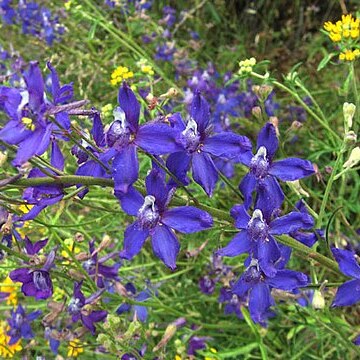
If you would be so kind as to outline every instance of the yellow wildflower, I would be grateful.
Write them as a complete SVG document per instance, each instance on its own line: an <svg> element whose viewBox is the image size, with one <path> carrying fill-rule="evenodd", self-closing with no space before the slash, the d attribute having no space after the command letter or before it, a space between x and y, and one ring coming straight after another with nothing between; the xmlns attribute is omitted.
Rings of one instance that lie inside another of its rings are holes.
<svg viewBox="0 0 360 360"><path fill-rule="evenodd" d="M252 58L243 60L239 62L239 68L240 66L239 73L240 75L246 73L250 73L255 65L256 65L256 60L253 56Z"/></svg>
<svg viewBox="0 0 360 360"><path fill-rule="evenodd" d="M3 281L0 287L0 292L8 293L9 295L6 300L7 305L11 305L16 306L18 302L17 293L17 286L15 286L12 280L8 277L6 277Z"/></svg>
<svg viewBox="0 0 360 360"><path fill-rule="evenodd" d="M134 77L134 73L128 69L129 68L123 66L119 66L112 72L110 82L113 86L115 86L119 84L124 80Z"/></svg>
<svg viewBox="0 0 360 360"><path fill-rule="evenodd" d="M356 50L346 50L346 51L339 54L339 59L341 60L350 61L350 62L355 60L356 58L360 56L360 50L358 49L354 49Z"/></svg>
<svg viewBox="0 0 360 360"><path fill-rule="evenodd" d="M75 339L71 341L70 340L68 347L68 351L67 356L70 357L78 357L79 355L80 354L84 352L84 348L79 339Z"/></svg>
<svg viewBox="0 0 360 360"><path fill-rule="evenodd" d="M107 104L101 108L101 114L103 118L112 116L113 110L113 105L109 103L110 104Z"/></svg>
<svg viewBox="0 0 360 360"><path fill-rule="evenodd" d="M64 290L58 287L55 287L54 290L52 298L55 301L62 301L66 295L66 294Z"/></svg>
<svg viewBox="0 0 360 360"><path fill-rule="evenodd" d="M11 345L8 344L10 340L10 336L7 335L7 331L10 329L6 322L2 321L1 323L0 321L0 357L3 359L9 358L13 358L16 352L18 352L22 350L21 341L21 339L17 342L15 344Z"/></svg>
<svg viewBox="0 0 360 360"><path fill-rule="evenodd" d="M77 247L75 242L73 239L69 238L68 238L64 240L64 243L70 252L73 252L73 254L77 254L80 252L80 248ZM61 254L63 257L68 259L69 257L68 253L65 249L63 250L62 250Z"/></svg>

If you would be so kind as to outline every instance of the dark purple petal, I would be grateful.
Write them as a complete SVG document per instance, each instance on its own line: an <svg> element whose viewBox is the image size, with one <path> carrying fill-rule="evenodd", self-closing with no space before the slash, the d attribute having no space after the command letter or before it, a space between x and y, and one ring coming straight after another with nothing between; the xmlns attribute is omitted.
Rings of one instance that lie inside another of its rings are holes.
<svg viewBox="0 0 360 360"><path fill-rule="evenodd" d="M184 149L184 147L181 142L180 133L175 129L167 125L159 123L150 123L139 127L135 141L135 142L139 147L148 152L152 154L157 155L168 154L180 151Z"/></svg>
<svg viewBox="0 0 360 360"><path fill-rule="evenodd" d="M280 209L284 200L284 194L276 178L268 175L265 179L259 180L256 187L257 195L255 207L261 210L264 216L267 221L272 217L273 213Z"/></svg>
<svg viewBox="0 0 360 360"><path fill-rule="evenodd" d="M121 204L122 209L129 215L133 216L137 216L138 211L143 204L144 202L144 198L141 193L136 190L133 186L130 186L127 193L123 193L119 191L115 191L114 193L115 195L119 200Z"/></svg>
<svg viewBox="0 0 360 360"><path fill-rule="evenodd" d="M164 208L168 197L168 189L166 188L165 177L165 173L160 169L154 166L147 176L145 180L146 190L148 195L151 195L155 197L157 206L160 206L161 212Z"/></svg>
<svg viewBox="0 0 360 360"><path fill-rule="evenodd" d="M41 240L36 242L33 244L26 235L24 241L25 242L25 246L27 254L31 255L35 255L36 254L44 247L45 247L48 241L48 239Z"/></svg>
<svg viewBox="0 0 360 360"><path fill-rule="evenodd" d="M360 335L358 335L353 342L355 345L359 346L360 344Z"/></svg>
<svg viewBox="0 0 360 360"><path fill-rule="evenodd" d="M252 146L250 141L247 137L238 135L234 133L230 132L222 132L206 138L203 143L203 150L217 157L234 158L247 151L251 150Z"/></svg>
<svg viewBox="0 0 360 360"><path fill-rule="evenodd" d="M139 225L140 224L136 221L127 227L124 234L124 250L120 254L121 257L130 260L139 253L146 239L149 235L148 230L142 230Z"/></svg>
<svg viewBox="0 0 360 360"><path fill-rule="evenodd" d="M247 212L244 205L236 205L230 210L230 214L235 220L235 226L239 229L246 229L251 218L249 214Z"/></svg>
<svg viewBox="0 0 360 360"><path fill-rule="evenodd" d="M129 144L129 145L121 149L121 151L117 153L113 161L113 174L115 186L115 191L120 191L126 193L128 190L129 186L133 184L137 180L138 176L139 168L138 159L135 145Z"/></svg>
<svg viewBox="0 0 360 360"><path fill-rule="evenodd" d="M51 165L57 169L61 171L64 169L64 158L62 153L56 141L52 141L51 156Z"/></svg>
<svg viewBox="0 0 360 360"><path fill-rule="evenodd" d="M140 113L140 105L135 95L130 88L125 82L120 88L118 95L118 101L121 108L125 113L126 120L129 124L130 128L132 132L136 132L138 128L139 117Z"/></svg>
<svg viewBox="0 0 360 360"><path fill-rule="evenodd" d="M239 190L240 190L244 197L244 205L247 210L251 205L252 203L252 193L254 192L256 185L256 180L255 176L251 173L248 173L242 180L239 186Z"/></svg>
<svg viewBox="0 0 360 360"><path fill-rule="evenodd" d="M303 274L303 273L290 270L278 270L275 276L266 280L269 285L277 289L285 290L286 291L290 291L300 287L305 287L309 283L309 279L307 275Z"/></svg>
<svg viewBox="0 0 360 360"><path fill-rule="evenodd" d="M269 287L266 284L260 283L253 287L250 293L249 298L249 309L250 315L253 321L260 324L265 325L266 323L268 311L270 307L274 305L274 301L271 295Z"/></svg>
<svg viewBox="0 0 360 360"><path fill-rule="evenodd" d="M292 233L289 235L298 241L309 247L312 247L318 239L316 233L311 232L307 233L301 232L302 231L297 231Z"/></svg>
<svg viewBox="0 0 360 360"><path fill-rule="evenodd" d="M194 119L198 126L198 130L200 134L204 134L205 133L205 129L208 127L210 119L210 110L208 102L201 96L200 92L198 92L194 95L193 100L191 105L190 114L193 119Z"/></svg>
<svg viewBox="0 0 360 360"><path fill-rule="evenodd" d="M257 245L257 259L258 257L260 267L267 276L272 277L276 274L277 270L275 266L275 262L280 258L281 254L278 246L274 238L270 234L267 240L263 241L259 241Z"/></svg>
<svg viewBox="0 0 360 360"><path fill-rule="evenodd" d="M176 268L176 259L180 249L179 243L174 233L167 226L163 226L159 225L160 226L156 226L152 235L152 245L154 253L166 266L173 270Z"/></svg>
<svg viewBox="0 0 360 360"><path fill-rule="evenodd" d="M36 205L32 207L30 211L23 215L19 220L24 221L26 221L34 219L41 211L47 207L47 205L43 204L45 205Z"/></svg>
<svg viewBox="0 0 360 360"><path fill-rule="evenodd" d="M97 112L92 116L93 121L93 125L91 131L91 133L97 146L102 147L105 145L105 137L103 125L101 119L100 114L101 113Z"/></svg>
<svg viewBox="0 0 360 360"><path fill-rule="evenodd" d="M355 258L355 254L352 251L339 249L335 248L331 248L332 252L335 258L339 265L341 271L346 275L355 278L360 279L360 267Z"/></svg>
<svg viewBox="0 0 360 360"><path fill-rule="evenodd" d="M36 297L38 293L38 292L33 282L27 282L22 285L21 289L25 296L29 296ZM47 297L43 298L46 299L46 298Z"/></svg>
<svg viewBox="0 0 360 360"><path fill-rule="evenodd" d="M266 149L267 153L267 157L271 160L276 152L278 147L278 140L275 127L271 123L267 123L260 131L258 136L257 143L257 151L263 145Z"/></svg>
<svg viewBox="0 0 360 360"><path fill-rule="evenodd" d="M30 62L28 71L24 73L24 79L26 83L29 94L29 105L32 111L37 112L39 111L41 106L44 102L44 84L42 75L39 67L37 62Z"/></svg>
<svg viewBox="0 0 360 360"><path fill-rule="evenodd" d="M17 121L9 121L0 131L0 140L1 140L11 145L17 144L21 142L25 139L32 134L32 131L26 129L22 123Z"/></svg>
<svg viewBox="0 0 360 360"><path fill-rule="evenodd" d="M269 170L269 173L283 181L292 181L304 178L311 175L315 173L313 165L310 161L296 158L289 158L281 160L273 162Z"/></svg>
<svg viewBox="0 0 360 360"><path fill-rule="evenodd" d="M289 234L290 233L296 231L300 229L309 229L314 226L314 222L313 218L309 215L299 212L291 212L288 214L277 218L270 222L270 228L269 232L273 235Z"/></svg>
<svg viewBox="0 0 360 360"><path fill-rule="evenodd" d="M196 182L204 189L208 196L212 196L212 194L218 179L218 174L215 166L212 160L210 155L202 152L201 153L195 152L192 157L192 168L194 181Z"/></svg>
<svg viewBox="0 0 360 360"><path fill-rule="evenodd" d="M135 305L134 306L134 314L136 314L137 319L141 321L142 322L146 322L147 317L148 315L148 311L146 307L145 306Z"/></svg>
<svg viewBox="0 0 360 360"><path fill-rule="evenodd" d="M27 161L34 155L42 155L47 149L49 147L52 124L50 124L44 128L38 128L28 136L25 140L20 143L15 159L13 161L13 166L19 166Z"/></svg>
<svg viewBox="0 0 360 360"><path fill-rule="evenodd" d="M185 130L186 126L182 118L180 113L176 113L167 118L171 126L172 127L177 130L181 132L181 131Z"/></svg>
<svg viewBox="0 0 360 360"><path fill-rule="evenodd" d="M216 250L216 254L220 256L225 256L232 257L245 253L249 253L251 248L251 243L247 235L247 231L241 231L229 242L227 246L217 251Z"/></svg>
<svg viewBox="0 0 360 360"><path fill-rule="evenodd" d="M187 177L187 173L190 167L190 162L191 158L185 151L181 151L179 152L173 153L169 155L166 161L166 165L170 172L176 176L176 177L182 184L187 185L189 184L189 178Z"/></svg>
<svg viewBox="0 0 360 360"><path fill-rule="evenodd" d="M166 210L163 214L161 220L162 223L180 232L185 233L192 233L208 229L213 226L213 220L211 216L206 212L191 206L182 206Z"/></svg>
<svg viewBox="0 0 360 360"><path fill-rule="evenodd" d="M116 311L117 314L120 315L126 312L129 312L131 309L131 305L127 304L128 303L124 303L120 305Z"/></svg>
<svg viewBox="0 0 360 360"><path fill-rule="evenodd" d="M9 276L13 282L19 282L26 283L32 281L32 276L30 273L29 269L25 268L19 268L21 269L16 269L10 272Z"/></svg>
<svg viewBox="0 0 360 360"><path fill-rule="evenodd" d="M355 280L351 280L346 282L339 287L337 291L336 295L331 306L333 307L344 306L349 306L354 304L360 301L360 280L356 279Z"/></svg>

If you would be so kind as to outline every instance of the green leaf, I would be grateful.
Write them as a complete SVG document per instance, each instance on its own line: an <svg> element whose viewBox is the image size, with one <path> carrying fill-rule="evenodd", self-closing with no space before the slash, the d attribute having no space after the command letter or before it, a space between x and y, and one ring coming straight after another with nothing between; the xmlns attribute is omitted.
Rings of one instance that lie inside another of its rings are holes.
<svg viewBox="0 0 360 360"><path fill-rule="evenodd" d="M317 71L319 71L323 69L328 63L336 54L337 53L328 53L330 54L326 54L324 58L322 59L317 68Z"/></svg>

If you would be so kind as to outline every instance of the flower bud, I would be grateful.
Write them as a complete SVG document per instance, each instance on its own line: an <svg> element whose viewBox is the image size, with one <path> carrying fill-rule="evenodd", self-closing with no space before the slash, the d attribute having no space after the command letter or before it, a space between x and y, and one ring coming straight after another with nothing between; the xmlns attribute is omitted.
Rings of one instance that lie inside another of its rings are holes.
<svg viewBox="0 0 360 360"><path fill-rule="evenodd" d="M345 102L343 106L343 114L345 122L345 130L347 131L352 128L353 118L354 116L356 111L356 107L354 104Z"/></svg>
<svg viewBox="0 0 360 360"><path fill-rule="evenodd" d="M360 147L357 147L353 149L348 159L344 164L343 167L347 169L348 169L355 166L360 160Z"/></svg>
<svg viewBox="0 0 360 360"><path fill-rule="evenodd" d="M297 195L302 197L303 196L308 197L310 196L308 192L307 192L302 188L299 180L294 180L296 181L288 181L286 182L292 189Z"/></svg>
<svg viewBox="0 0 360 360"><path fill-rule="evenodd" d="M5 152L0 152L0 166L1 168L6 161L7 159L7 153Z"/></svg>
<svg viewBox="0 0 360 360"><path fill-rule="evenodd" d="M251 111L253 116L258 120L261 120L262 118L262 112L261 108L262 107L257 106L253 107Z"/></svg>
<svg viewBox="0 0 360 360"><path fill-rule="evenodd" d="M347 144L351 144L351 145L355 143L356 143L357 139L357 136L354 131L350 130L352 131L348 131L345 135L345 141Z"/></svg>
<svg viewBox="0 0 360 360"><path fill-rule="evenodd" d="M162 98L175 98L178 94L178 93L177 89L173 88L171 88L165 93L160 95L159 97Z"/></svg>
<svg viewBox="0 0 360 360"><path fill-rule="evenodd" d="M315 290L314 293L311 305L312 305L313 309L317 309L320 310L324 308L325 306L325 300L323 295L321 291L319 290Z"/></svg>

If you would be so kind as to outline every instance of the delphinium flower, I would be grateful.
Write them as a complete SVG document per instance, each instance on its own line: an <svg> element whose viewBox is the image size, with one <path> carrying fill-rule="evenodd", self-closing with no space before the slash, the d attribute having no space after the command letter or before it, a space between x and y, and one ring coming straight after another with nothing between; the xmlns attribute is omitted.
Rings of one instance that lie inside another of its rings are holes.
<svg viewBox="0 0 360 360"><path fill-rule="evenodd" d="M284 199L284 194L277 180L288 181L298 180L315 173L314 167L310 161L297 158L288 158L276 161L273 161L273 159L278 147L278 140L274 125L270 123L266 123L264 127L260 130L257 140L256 154L252 156L251 152L246 153L247 157L243 156L240 160L243 164L249 167L250 171L242 180L239 186L240 190L244 196L244 204L246 208L249 208L252 202L252 194L256 189L257 195L256 206L264 206L263 211L267 208L272 210L279 209Z"/></svg>
<svg viewBox="0 0 360 360"><path fill-rule="evenodd" d="M15 219L22 221L32 220L44 209L49 205L53 205L61 200L65 194L64 193L64 185L58 184L45 184L27 188L23 191L23 198L28 204L32 206L30 210L19 218ZM52 167L57 169L62 172L64 168L64 158L60 149L56 141L51 141L51 155L50 162ZM48 176L39 168L33 168L29 173L28 178L39 178ZM47 172L56 175L53 170L46 168Z"/></svg>
<svg viewBox="0 0 360 360"><path fill-rule="evenodd" d="M117 256L117 252L110 253L106 255L101 258L98 258L98 253L95 248L95 240L89 241L89 251L90 255L89 259L85 260L82 264L83 267L90 276L95 279L99 288L105 287L105 280L119 280L118 275L118 271L121 263L116 263L111 266L103 264L112 257Z"/></svg>
<svg viewBox="0 0 360 360"><path fill-rule="evenodd" d="M227 287L224 287L220 289L220 294L218 298L218 302L221 304L225 304L224 310L224 314L226 315L235 314L239 319L243 319L243 316L241 311L241 307L246 305L248 299L244 296L241 297L234 293L231 288Z"/></svg>
<svg viewBox="0 0 360 360"><path fill-rule="evenodd" d="M119 90L118 100L120 105L114 111L114 120L106 134L107 145L112 149L112 153L114 157L112 164L113 176L115 184L115 190L126 193L130 185L134 183L138 177L139 166L137 155L137 147L138 147L154 155L158 155L172 153L183 149L178 142L178 131L163 123L152 122L139 126L140 105L135 95L125 82Z"/></svg>
<svg viewBox="0 0 360 360"><path fill-rule="evenodd" d="M211 216L206 212L191 206L183 206L172 208L168 208L169 203L175 190L165 184L165 174L157 168L154 167L146 178L146 186L147 194L144 198L138 191L131 187L127 194L119 193L114 192L118 197L121 203L123 209L128 215L137 216L136 221L127 227L124 234L124 249L120 254L121 257L129 260L139 253L147 238L151 237L152 246L154 254L167 266L171 269L175 269L176 265L176 258L180 249L180 245L176 236L174 230L184 233L195 233L212 227L213 221Z"/></svg>
<svg viewBox="0 0 360 360"><path fill-rule="evenodd" d="M49 254L46 256L46 260L43 266L39 268L34 266L25 268L16 269L10 272L10 278L15 282L20 282L23 284L21 289L25 296L32 296L37 299L46 299L50 297L53 292L53 288L52 281L50 275L50 270L54 263L56 253L55 250L51 250ZM26 250L30 253L34 253L33 256L36 255L35 251L39 251L44 246L44 242L40 242L33 244L29 242L26 246Z"/></svg>
<svg viewBox="0 0 360 360"><path fill-rule="evenodd" d="M86 298L81 290L82 282L79 283L75 282L74 285L73 295L69 302L67 310L72 317L72 321L75 323L80 320L85 327L94 335L96 330L94 323L102 321L107 317L107 311L103 310L91 310L91 304L101 295L102 291L97 291L87 298Z"/></svg>
<svg viewBox="0 0 360 360"><path fill-rule="evenodd" d="M193 357L197 355L197 351L206 349L207 345L207 342L212 340L212 338L211 337L197 336L193 335L195 336L191 336L188 342L187 355L191 357Z"/></svg>
<svg viewBox="0 0 360 360"><path fill-rule="evenodd" d="M307 114L305 109L303 107L299 106L290 105L286 107L287 114L288 112L287 119L292 122L297 121L301 123L305 122L307 118ZM302 99L309 107L312 106L312 102L310 98L306 97Z"/></svg>
<svg viewBox="0 0 360 360"><path fill-rule="evenodd" d="M34 335L31 328L30 323L41 315L43 313L39 310L26 314L24 308L19 304L16 310L11 310L11 318L8 319L8 323L10 328L7 333L10 337L9 345L13 345L17 343L21 339L33 339Z"/></svg>
<svg viewBox="0 0 360 360"><path fill-rule="evenodd" d="M211 134L212 128L209 105L205 99L197 92L192 102L190 113L190 117L185 125L179 113L175 114L168 119L174 128L181 132L184 145L182 151L170 155L167 159L166 164L169 170L184 184L188 184L187 171L191 167L194 181L196 182L204 189L208 196L211 196L215 187L218 177L218 173L214 163L211 157L240 158L250 151L251 144L248 138L228 131L219 133Z"/></svg>
<svg viewBox="0 0 360 360"><path fill-rule="evenodd" d="M142 306L137 304L135 305L128 304L126 301L117 308L116 313L119 315L130 312L133 319L137 319L142 322L146 322L148 314L147 306ZM138 302L142 302L147 300L152 296L149 290L147 289L138 293L134 285L129 282L124 287L124 291L126 291L125 297L132 299Z"/></svg>
<svg viewBox="0 0 360 360"><path fill-rule="evenodd" d="M248 304L251 317L253 321L262 325L265 326L268 318L273 316L273 312L270 308L275 305L274 299L272 298L271 291L272 288L287 291L292 291L301 287L305 287L309 282L308 276L300 272L284 269L285 264L275 264L276 272L272 277L267 276L262 270L257 258L252 258L250 264L232 288L232 292L241 297L241 298L248 294Z"/></svg>
<svg viewBox="0 0 360 360"><path fill-rule="evenodd" d="M337 44L338 47L339 59L351 62L355 60L360 57L360 50L359 46L360 34L360 18L353 18L351 14L343 15L340 21L339 19L335 24L329 21L325 22L324 28L328 33L328 35L331 41Z"/></svg>
<svg viewBox="0 0 360 360"><path fill-rule="evenodd" d="M262 270L269 276L273 276L276 272L275 264L279 260L281 253L278 245L273 235L291 234L302 229L311 229L314 225L314 220L307 212L293 211L283 216L272 219L271 212L265 213L259 209L255 209L251 217L247 212L244 205L235 205L231 210L231 215L235 220L235 226L241 230L229 243L227 246L217 251L217 254L221 256L228 256L233 257L245 253L249 253L258 260Z"/></svg>
<svg viewBox="0 0 360 360"><path fill-rule="evenodd" d="M12 145L18 145L17 153L13 163L16 167L23 164L35 155L42 155L48 148L52 137L58 138L62 136L57 134L61 129L49 119L49 113L53 110L57 109L54 115L57 122L63 129L68 130L70 126L70 120L68 114L65 110L61 111L58 106L69 102L72 97L72 85L65 85L60 88L58 76L54 68L48 62L48 66L52 75L52 90L51 94L52 102L50 102L44 91L44 81L39 67L36 62L31 62L27 70L23 74L26 85L26 89L21 89L4 87L0 87L0 93L3 92L5 96L5 101L2 106L10 119L10 120L0 131L0 140Z"/></svg>

